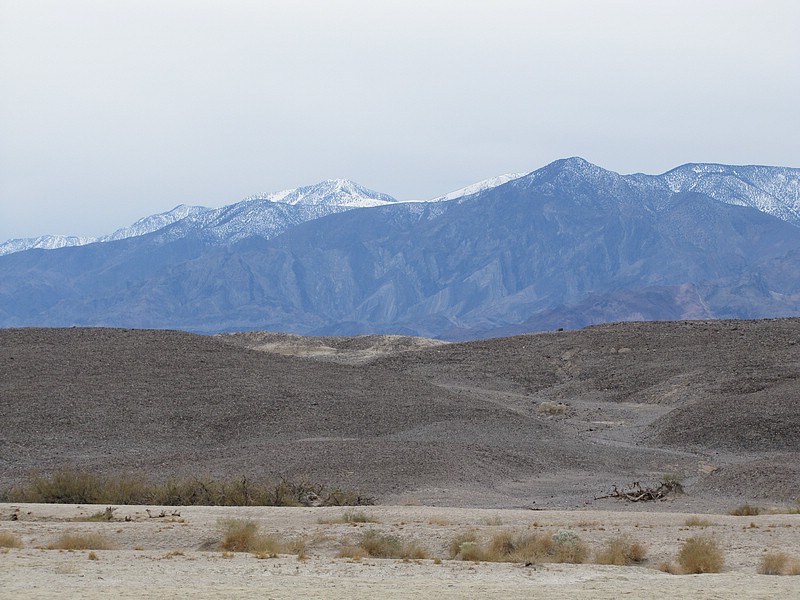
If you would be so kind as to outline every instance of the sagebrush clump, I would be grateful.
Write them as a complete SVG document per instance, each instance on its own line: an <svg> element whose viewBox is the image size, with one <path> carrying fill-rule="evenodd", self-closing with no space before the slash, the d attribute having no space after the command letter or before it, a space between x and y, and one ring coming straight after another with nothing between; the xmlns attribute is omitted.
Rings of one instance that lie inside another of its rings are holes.
<svg viewBox="0 0 800 600"><path fill-rule="evenodd" d="M363 533L357 544L345 544L337 556L351 558L358 560L364 556L370 556L376 558L385 558L417 560L428 558L429 554L427 550L412 541L405 541L395 536L384 534L374 530L369 530Z"/></svg>
<svg viewBox="0 0 800 600"><path fill-rule="evenodd" d="M259 558L275 557L281 554L289 554L300 555L305 553L305 541L301 539L284 539L274 534L260 534L258 525L255 521L236 519L221 520L219 525L223 532L223 538L219 547L226 552L249 552L254 554Z"/></svg>
<svg viewBox="0 0 800 600"><path fill-rule="evenodd" d="M22 548L23 546L21 538L17 535L9 532L0 532L0 548Z"/></svg>
<svg viewBox="0 0 800 600"><path fill-rule="evenodd" d="M471 531L460 534L450 542L450 552L451 558L470 561L535 563L539 562L584 563L588 555L587 545L572 531L521 533L510 531L497 532L485 543L480 542L476 532Z"/></svg>
<svg viewBox="0 0 800 600"><path fill-rule="evenodd" d="M115 547L104 535L97 533L68 532L61 535L58 539L47 546L48 549L79 550L109 550Z"/></svg>
<svg viewBox="0 0 800 600"><path fill-rule="evenodd" d="M646 547L641 543L633 541L628 536L621 536L607 541L603 548L595 555L595 563L602 564L625 566L642 562L645 558L647 551Z"/></svg>
<svg viewBox="0 0 800 600"><path fill-rule="evenodd" d="M768 552L761 559L758 570L758 574L771 575L800 575L800 560L794 558L784 552Z"/></svg>
<svg viewBox="0 0 800 600"><path fill-rule="evenodd" d="M722 550L715 539L711 537L692 537L685 541L679 552L677 560L683 571L688 574L717 573L722 570L724 563L724 554Z"/></svg>

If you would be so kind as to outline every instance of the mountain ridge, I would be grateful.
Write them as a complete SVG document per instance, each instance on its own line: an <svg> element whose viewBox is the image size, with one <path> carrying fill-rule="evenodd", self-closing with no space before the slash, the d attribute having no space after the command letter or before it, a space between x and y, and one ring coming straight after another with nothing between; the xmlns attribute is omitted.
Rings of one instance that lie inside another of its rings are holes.
<svg viewBox="0 0 800 600"><path fill-rule="evenodd" d="M0 255L37 248L52 249L112 241L151 233L183 221L183 226L172 230L172 236L184 235L193 230L209 227L208 239L221 243L230 243L252 234L270 238L297 223L348 209L373 207L401 202L387 194L376 192L347 179L329 179L316 184L275 192L256 194L236 203L213 208L180 204L171 210L141 218L131 225L99 237L68 235L45 235L32 238L16 238L0 243ZM558 160L530 173L511 173L486 179L432 199L412 202L439 202L461 199L533 174L539 179L569 170L596 183L604 178L639 186L643 192L667 186L672 192L699 191L724 202L750 206L794 224L800 226L800 169L788 167L772 167L760 165L726 165L719 163L687 163L658 175L636 174L622 175L602 168L580 157L572 157ZM243 218L239 225L220 229L218 224L236 214L255 214L259 209L266 214L248 220ZM308 208L287 214L264 202L295 206L318 207L316 211ZM768 179L770 173L777 175L776 181Z"/></svg>
<svg viewBox="0 0 800 600"><path fill-rule="evenodd" d="M203 333L262 329L319 335L390 333L458 340L589 325L609 321L703 318L761 318L800 315L800 234L796 225L746 204L738 195L723 202L688 182L699 174L693 166L685 167L673 188L660 176L620 175L572 157L479 192L448 201L415 203L395 202L367 208L329 212L321 217L297 212L317 208L276 202L269 204L282 220L270 235L251 235L247 212L263 200L244 201L197 224L178 221L154 233L101 244L50 251L27 251L0 257L0 326L88 325L184 329ZM777 181L795 173L776 171ZM764 172L755 172L764 181L771 181Z"/></svg>

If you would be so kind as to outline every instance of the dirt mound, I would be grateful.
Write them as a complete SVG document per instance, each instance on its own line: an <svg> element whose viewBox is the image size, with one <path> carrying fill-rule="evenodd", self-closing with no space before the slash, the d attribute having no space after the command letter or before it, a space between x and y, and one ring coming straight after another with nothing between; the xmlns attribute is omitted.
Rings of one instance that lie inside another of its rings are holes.
<svg viewBox="0 0 800 600"><path fill-rule="evenodd" d="M362 364L378 357L399 352L415 350L446 345L443 341L409 336L385 335L345 336L341 337L327 336L302 336L293 334L258 331L220 334L216 337L237 346L290 356L298 356L332 362L347 364Z"/></svg>

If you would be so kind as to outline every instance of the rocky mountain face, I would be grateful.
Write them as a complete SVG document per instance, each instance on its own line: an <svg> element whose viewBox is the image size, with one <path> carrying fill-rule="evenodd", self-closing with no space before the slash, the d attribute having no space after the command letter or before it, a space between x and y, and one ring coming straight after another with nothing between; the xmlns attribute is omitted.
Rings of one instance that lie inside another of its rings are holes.
<svg viewBox="0 0 800 600"><path fill-rule="evenodd" d="M105 243L50 251L30 250L0 257L0 326L90 325L186 329L201 332L258 329L323 334L402 333L449 339L467 339L629 320L752 318L800 315L800 237L797 195L800 170L768 167L730 167L722 165L687 165L659 176L619 175L578 159L565 159L495 186L450 200L431 203L400 203L378 198L378 205L360 210L330 210L323 216L311 216L318 205L251 199L212 215L202 212L148 234ZM262 219L264 201L281 214L281 225L273 231L266 225L241 226ZM252 234L261 226L266 234Z"/></svg>

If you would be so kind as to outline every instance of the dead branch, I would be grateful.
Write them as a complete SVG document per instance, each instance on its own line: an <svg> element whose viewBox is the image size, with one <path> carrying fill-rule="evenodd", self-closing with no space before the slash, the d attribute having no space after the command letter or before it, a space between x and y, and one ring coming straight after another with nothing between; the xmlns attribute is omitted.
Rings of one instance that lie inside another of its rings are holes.
<svg viewBox="0 0 800 600"><path fill-rule="evenodd" d="M594 500L609 498L614 498L626 500L631 502L650 501L664 501L671 494L679 494L684 492L683 487L679 482L671 480L666 481L660 481L658 487L642 487L639 481L634 482L629 489L620 490L616 484L612 486L612 491L608 494L595 497Z"/></svg>

